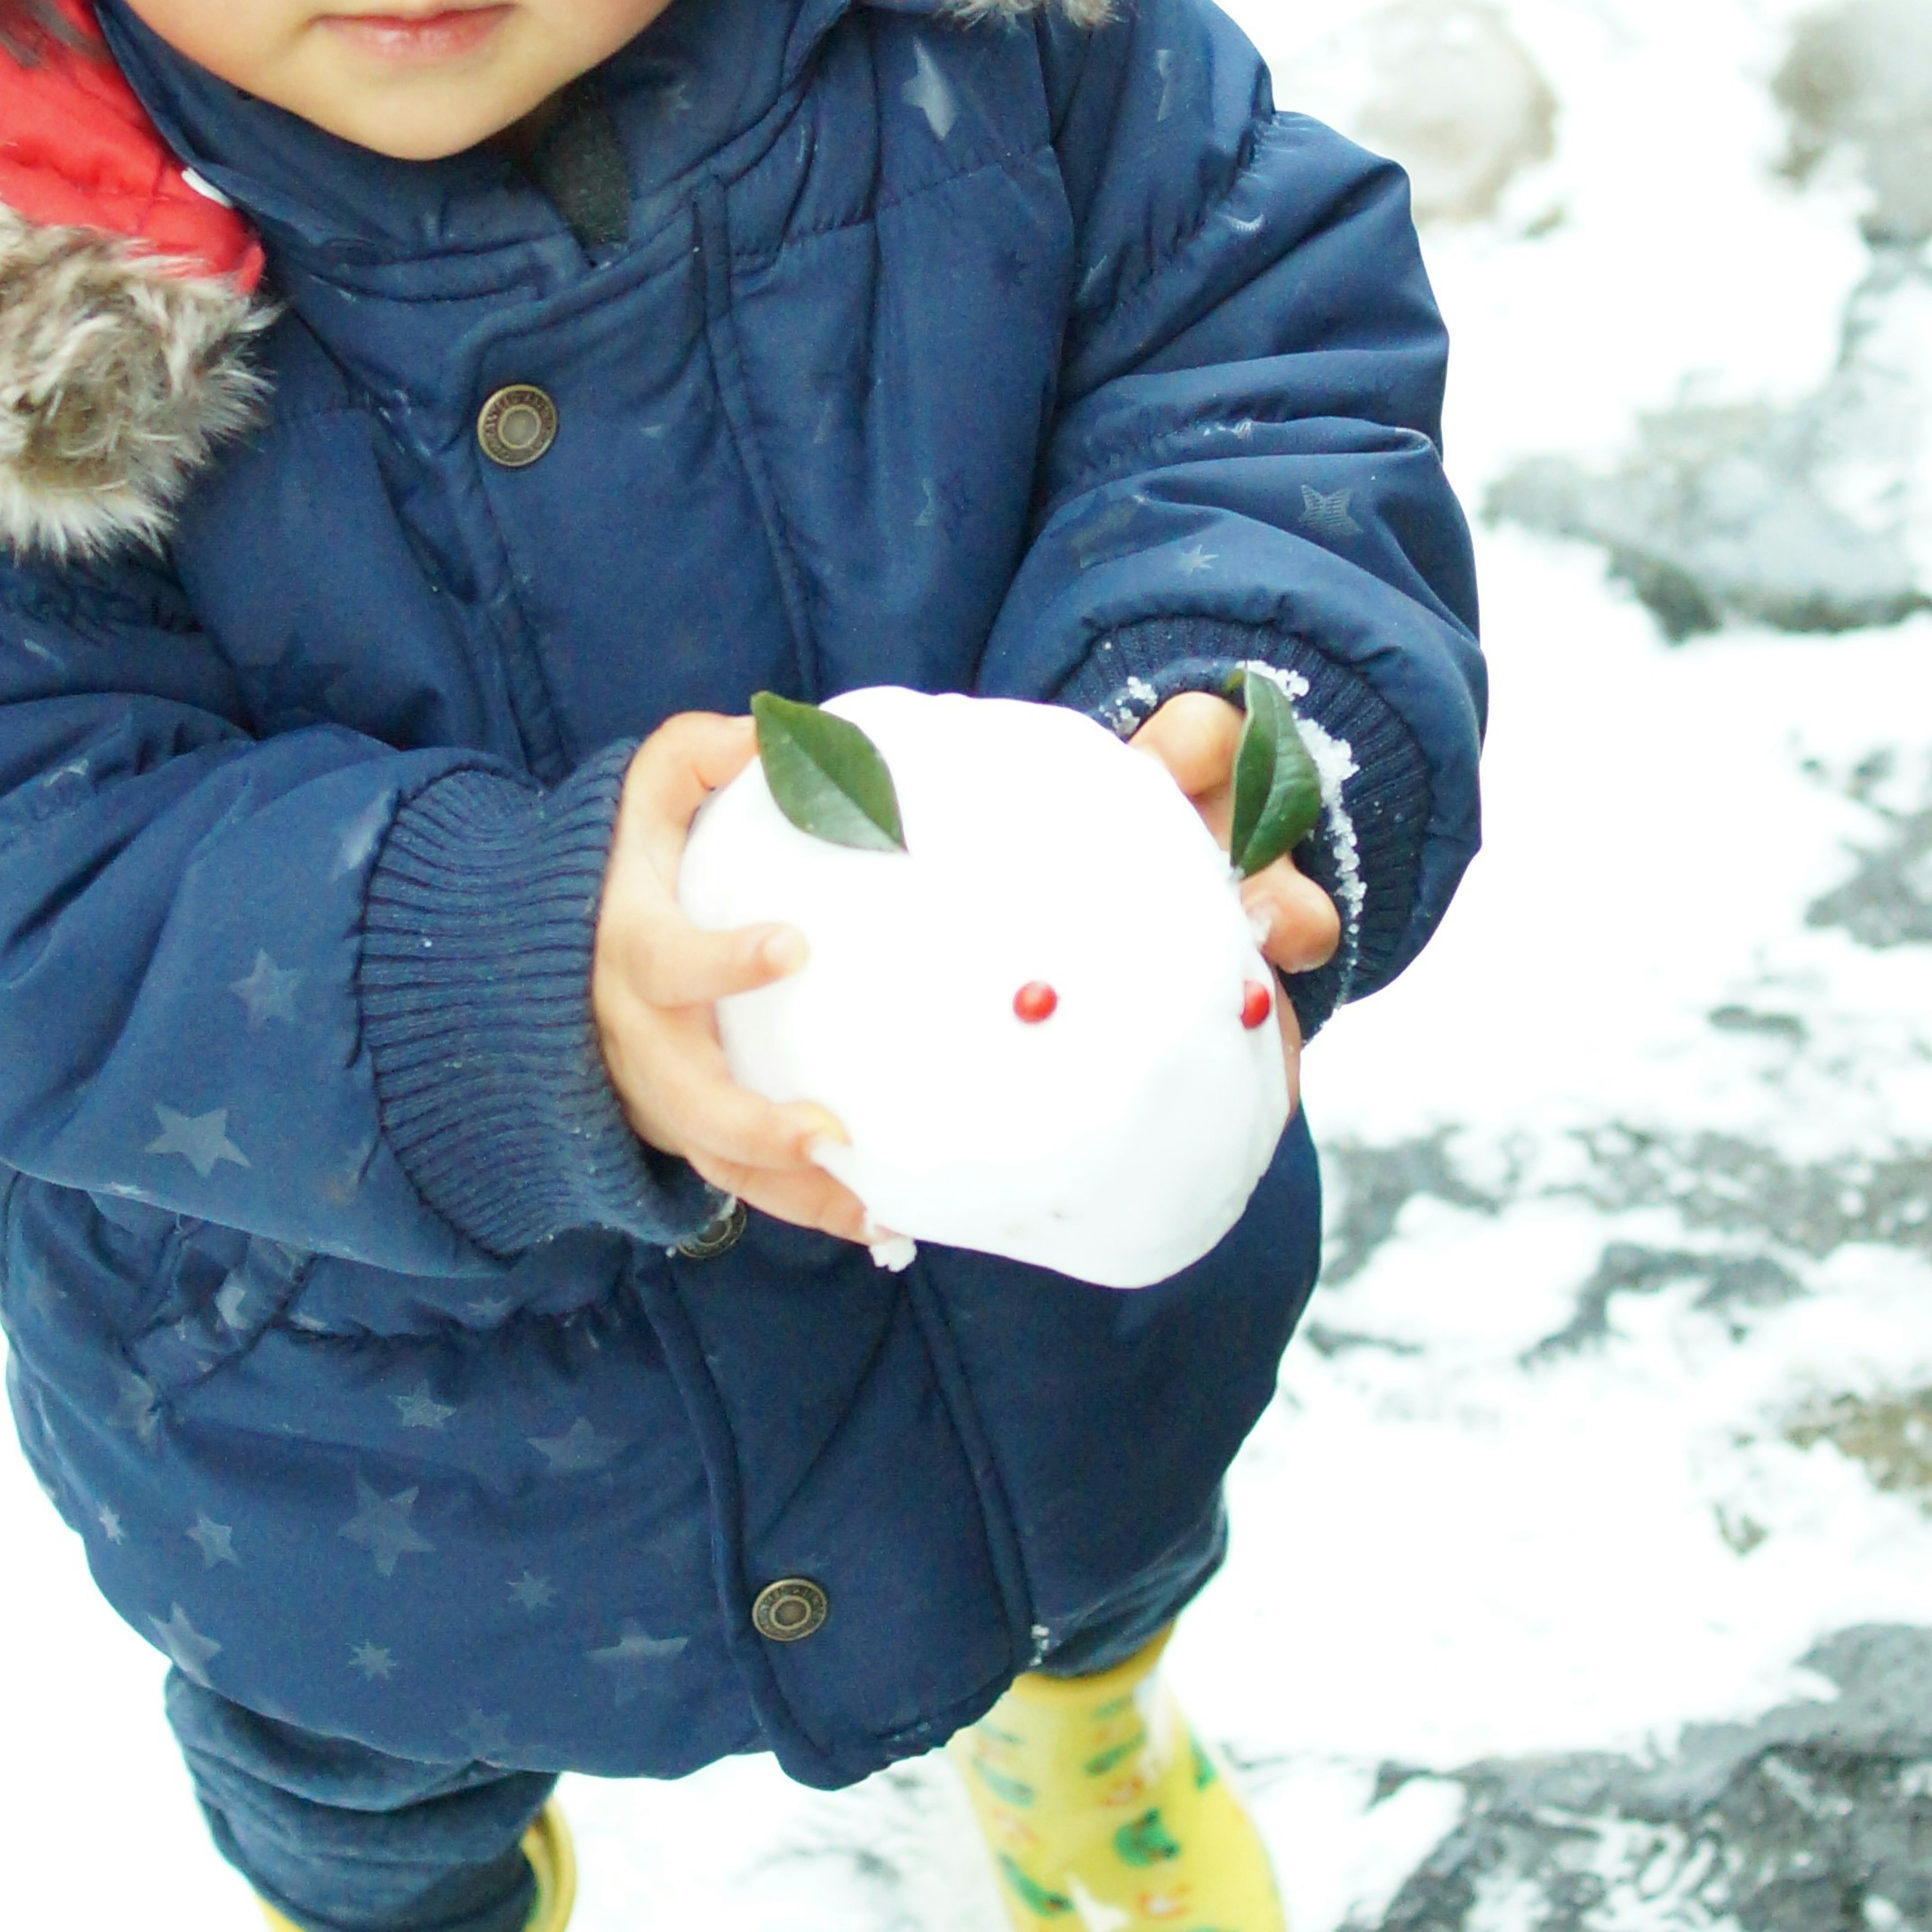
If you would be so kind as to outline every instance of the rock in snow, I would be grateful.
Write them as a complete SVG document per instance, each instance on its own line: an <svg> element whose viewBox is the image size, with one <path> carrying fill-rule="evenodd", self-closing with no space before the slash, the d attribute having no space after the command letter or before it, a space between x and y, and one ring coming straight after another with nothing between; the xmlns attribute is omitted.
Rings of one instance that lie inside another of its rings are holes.
<svg viewBox="0 0 1932 1932"><path fill-rule="evenodd" d="M1612 574L1629 583L1674 641L1720 628L1729 617L1792 632L1834 632L1897 623L1932 604L1932 547L1923 536L1932 507L1932 272L1910 250L1882 249L1847 314L1840 365L1822 388L1788 410L1762 403L1689 404L1642 418L1634 444L1614 470L1601 472L1567 454L1528 458L1496 480L1485 500L1488 517L1605 545Z"/></svg>
<svg viewBox="0 0 1932 1932"><path fill-rule="evenodd" d="M804 933L812 958L796 975L719 1005L720 1031L736 1077L773 1100L815 1100L838 1116L853 1143L821 1156L883 1226L904 1236L1004 1255L1114 1288L1151 1285L1201 1258L1233 1226L1273 1154L1288 1112L1276 1025L1244 1025L1246 988L1272 987L1224 855L1166 771L1087 718L1061 707L876 688L840 696L825 707L861 727L885 756L897 788L908 850L860 851L808 836L780 814L758 761L706 804L694 829L680 876L680 899L695 922L713 930L780 920ZM1045 986L1057 997L1048 1017L1028 1020L1016 1009L1022 988Z"/></svg>
<svg viewBox="0 0 1932 1932"><path fill-rule="evenodd" d="M1790 56L1776 76L1774 91L1792 122L1790 171L1802 179L1834 148L1855 150L1873 198L1864 224L1873 240L1914 245L1932 238L1932 13L1921 0L1852 0L1812 15L1800 24Z"/></svg>
<svg viewBox="0 0 1932 1932"><path fill-rule="evenodd" d="M1552 154L1557 108L1553 92L1501 12L1479 0L1394 0L1318 41L1278 76L1277 93L1283 104L1331 122L1366 146L1400 162L1410 173L1413 208L1418 222L1473 220L1493 214L1510 182L1524 169Z"/></svg>
<svg viewBox="0 0 1932 1932"><path fill-rule="evenodd" d="M1821 386L1792 405L1700 397L1688 385L1678 405L1644 416L1631 443L1607 469L1559 453L1523 460L1493 482L1484 506L1490 518L1604 545L1613 576L1629 583L1674 641L1738 620L1790 632L1834 632L1898 624L1932 602L1932 272L1923 246L1932 236L1932 9L1922 0L1843 0L1798 22L1772 87L1790 134L1783 172L1800 182L1837 158L1856 166L1870 196L1862 226L1873 251L1870 270L1846 309L1838 367Z"/></svg>

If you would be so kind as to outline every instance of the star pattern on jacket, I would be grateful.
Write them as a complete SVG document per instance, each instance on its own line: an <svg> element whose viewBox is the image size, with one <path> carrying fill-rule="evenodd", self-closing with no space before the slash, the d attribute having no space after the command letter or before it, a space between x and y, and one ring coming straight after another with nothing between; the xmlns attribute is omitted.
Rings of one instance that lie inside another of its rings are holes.
<svg viewBox="0 0 1932 1932"><path fill-rule="evenodd" d="M404 1428L440 1431L458 1411L454 1406L436 1401L426 1378L412 1391L391 1396Z"/></svg>
<svg viewBox="0 0 1932 1932"><path fill-rule="evenodd" d="M687 1646L689 1639L682 1636L661 1640L652 1637L640 1622L626 1621L616 1644L585 1653L592 1666L611 1674L614 1680L614 1702L620 1708L636 1701L645 1694L657 1666L680 1654Z"/></svg>
<svg viewBox="0 0 1932 1932"><path fill-rule="evenodd" d="M1204 544L1197 542L1189 549L1180 553L1178 566L1184 575L1192 575L1210 571L1218 560L1218 554L1208 551Z"/></svg>
<svg viewBox="0 0 1932 1932"><path fill-rule="evenodd" d="M916 74L901 87L901 99L923 115L937 140L945 143L958 119L958 103L952 86L923 40L915 42Z"/></svg>
<svg viewBox="0 0 1932 1932"><path fill-rule="evenodd" d="M525 1438L549 1461L549 1473L557 1475L588 1472L603 1468L620 1455L625 1444L617 1439L600 1436L588 1419L579 1417L563 1434L554 1437Z"/></svg>
<svg viewBox="0 0 1932 1932"><path fill-rule="evenodd" d="M184 1534L201 1552L204 1569L212 1569L224 1564L240 1568L240 1560L233 1547L234 1526L214 1522L204 1513L198 1514L195 1525Z"/></svg>
<svg viewBox="0 0 1932 1932"><path fill-rule="evenodd" d="M96 1516L103 1534L111 1544L121 1545L127 1540L127 1533L119 1514L104 1503L97 1508Z"/></svg>
<svg viewBox="0 0 1932 1932"><path fill-rule="evenodd" d="M386 1648L376 1646L373 1642L365 1640L351 1653L351 1667L360 1672L368 1682L386 1681L394 1675L396 1666L392 1653Z"/></svg>
<svg viewBox="0 0 1932 1932"><path fill-rule="evenodd" d="M556 1592L548 1578L526 1570L508 1585L508 1593L512 1598L525 1609L535 1613L553 1606L556 1600Z"/></svg>
<svg viewBox="0 0 1932 1932"><path fill-rule="evenodd" d="M399 1559L404 1555L432 1553L436 1547L415 1528L411 1517L419 1494L419 1487L413 1486L386 1498L358 1475L356 1479L358 1514L338 1532L341 1537L371 1552L376 1571L385 1578L394 1576Z"/></svg>
<svg viewBox="0 0 1932 1932"><path fill-rule="evenodd" d="M259 1032L272 1019L295 1021L294 994L303 976L298 970L279 968L266 950L258 950L254 966L248 975L230 982L229 988L242 1002L247 1012L249 1030Z"/></svg>
<svg viewBox="0 0 1932 1932"><path fill-rule="evenodd" d="M228 1108L218 1108L198 1116L189 1116L158 1102L153 1108L163 1130L144 1150L152 1155L178 1155L187 1160L202 1179L212 1177L218 1164L225 1161L246 1168L251 1166L247 1156L227 1136Z"/></svg>
<svg viewBox="0 0 1932 1932"><path fill-rule="evenodd" d="M1301 489L1304 506L1300 522L1319 537L1329 540L1361 533L1361 526L1351 516L1349 508L1353 491L1346 490L1326 494L1304 483Z"/></svg>
<svg viewBox="0 0 1932 1932"><path fill-rule="evenodd" d="M492 1715L480 1708L472 1707L462 1725L452 1731L452 1735L470 1750L473 1758L481 1762L494 1762L508 1755L509 1743L506 1718L501 1714Z"/></svg>
<svg viewBox="0 0 1932 1932"><path fill-rule="evenodd" d="M152 1445L156 1438L160 1421L159 1396L155 1387L142 1376L122 1369L116 1372L120 1395L110 1421L111 1426L129 1433L144 1445Z"/></svg>
<svg viewBox="0 0 1932 1932"><path fill-rule="evenodd" d="M1069 543L1078 568L1084 571L1113 556L1124 547L1115 540L1124 538L1150 501L1144 494L1137 491L1126 496L1095 505L1081 515L1069 534Z"/></svg>
<svg viewBox="0 0 1932 1932"><path fill-rule="evenodd" d="M207 1666L225 1646L198 1631L181 1604L175 1602L168 1620L151 1616L146 1619L159 1646L185 1676L205 1688L211 1687Z"/></svg>
<svg viewBox="0 0 1932 1932"><path fill-rule="evenodd" d="M264 733L284 732L332 722L340 716L340 700L350 680L349 671L340 665L316 661L292 639L274 662L248 669L247 680L251 706Z"/></svg>

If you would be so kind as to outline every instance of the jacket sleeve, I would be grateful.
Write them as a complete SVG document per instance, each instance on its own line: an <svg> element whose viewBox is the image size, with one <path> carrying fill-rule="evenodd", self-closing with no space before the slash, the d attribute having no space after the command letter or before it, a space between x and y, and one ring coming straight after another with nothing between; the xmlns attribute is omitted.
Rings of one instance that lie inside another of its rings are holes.
<svg viewBox="0 0 1932 1932"><path fill-rule="evenodd" d="M419 1274L473 1275L565 1228L598 1226L674 1240L706 1219L708 1193L682 1165L652 1156L631 1135L603 1072L587 1000L591 938L628 746L614 746L548 793L474 752L402 752L332 725L254 736L233 677L172 582L153 566L33 568L0 556L0 1162L60 1184L149 1203L290 1244Z"/></svg>
<svg viewBox="0 0 1932 1932"><path fill-rule="evenodd" d="M1127 734L1179 691L1222 688L1240 665L1258 661L1282 671L1324 776L1328 818L1296 857L1337 899L1345 938L1331 965L1288 982L1305 1030L1394 976L1434 930L1478 841L1477 767L1486 696L1468 529L1441 466L1440 410L1448 344L1419 257L1402 173L1304 117L1274 111L1265 67L1238 30L1205 0L1143 0L1090 34L1052 19L1038 28L1062 170L1076 228L1076 290L1031 544L990 642L980 688L990 694L1055 695Z"/></svg>

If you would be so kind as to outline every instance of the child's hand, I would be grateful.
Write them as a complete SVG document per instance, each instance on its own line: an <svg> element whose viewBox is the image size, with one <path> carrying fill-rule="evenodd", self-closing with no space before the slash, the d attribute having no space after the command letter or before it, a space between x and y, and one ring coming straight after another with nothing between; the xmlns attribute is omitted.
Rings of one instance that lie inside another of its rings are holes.
<svg viewBox="0 0 1932 1932"><path fill-rule="evenodd" d="M1220 844L1228 847L1232 810L1233 765L1244 721L1241 710L1211 693L1185 693L1162 705L1132 737L1131 744L1160 760L1196 807ZM1328 962L1340 944L1341 922L1333 902L1320 886L1300 874L1290 856L1284 856L1242 882L1242 898L1251 916L1266 928L1261 949L1273 964L1289 973L1310 970ZM1278 997L1275 1001L1292 1095L1298 1091L1299 1028L1289 1001Z"/></svg>
<svg viewBox="0 0 1932 1932"><path fill-rule="evenodd" d="M605 1066L634 1130L652 1146L683 1157L709 1182L774 1217L859 1242L868 1239L867 1216L858 1198L811 1160L809 1149L822 1136L845 1141L844 1128L826 1109L808 1104L774 1105L733 1081L718 1038L713 1006L719 998L765 986L800 968L806 958L804 938L791 927L768 926L709 933L691 924L676 902L678 871L691 821L707 794L734 778L756 752L752 720L688 712L670 718L641 746L628 770L598 921L592 982L592 1007Z"/></svg>

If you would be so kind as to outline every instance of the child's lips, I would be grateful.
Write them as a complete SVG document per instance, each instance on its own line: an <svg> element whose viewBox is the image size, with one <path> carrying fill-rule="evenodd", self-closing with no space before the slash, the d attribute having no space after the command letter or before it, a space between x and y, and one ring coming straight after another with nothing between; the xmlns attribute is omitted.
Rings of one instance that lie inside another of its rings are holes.
<svg viewBox="0 0 1932 1932"><path fill-rule="evenodd" d="M359 50L387 62L430 64L476 51L500 28L514 9L506 4L416 14L346 14L324 15L323 24Z"/></svg>

